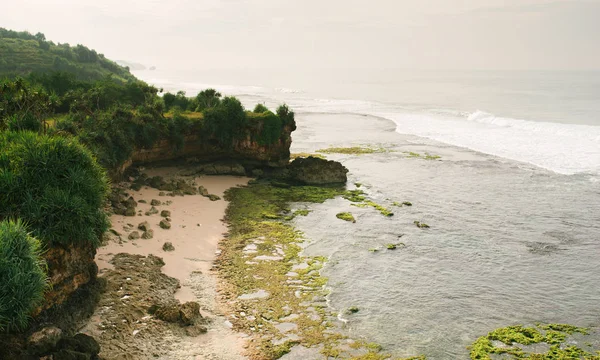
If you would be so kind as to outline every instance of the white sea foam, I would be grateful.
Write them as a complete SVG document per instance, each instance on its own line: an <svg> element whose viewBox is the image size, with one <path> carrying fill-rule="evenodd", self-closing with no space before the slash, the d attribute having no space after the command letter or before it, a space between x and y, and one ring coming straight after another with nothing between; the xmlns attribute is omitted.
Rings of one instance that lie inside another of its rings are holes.
<svg viewBox="0 0 600 360"><path fill-rule="evenodd" d="M481 111L477 111L466 117L408 113L378 113L374 114L394 121L397 125L397 132L417 135L454 145L506 158L525 162L563 174L588 173L600 174L600 126L595 126L540 122L498 117Z"/></svg>

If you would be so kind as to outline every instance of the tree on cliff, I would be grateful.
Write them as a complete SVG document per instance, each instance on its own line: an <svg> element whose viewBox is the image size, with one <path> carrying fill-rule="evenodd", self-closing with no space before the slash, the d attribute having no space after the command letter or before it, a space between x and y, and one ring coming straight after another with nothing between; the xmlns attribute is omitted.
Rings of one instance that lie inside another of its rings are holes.
<svg viewBox="0 0 600 360"><path fill-rule="evenodd" d="M194 109L196 111L201 112L207 109L217 107L221 102L221 94L214 89L207 89L202 91L195 97L194 101L196 105Z"/></svg>
<svg viewBox="0 0 600 360"><path fill-rule="evenodd" d="M247 119L244 107L238 99L234 97L225 97L218 106L206 109L204 112L204 134L210 138L217 140L220 145L226 148L231 148L235 139L239 138L244 132L245 127L247 123Z"/></svg>

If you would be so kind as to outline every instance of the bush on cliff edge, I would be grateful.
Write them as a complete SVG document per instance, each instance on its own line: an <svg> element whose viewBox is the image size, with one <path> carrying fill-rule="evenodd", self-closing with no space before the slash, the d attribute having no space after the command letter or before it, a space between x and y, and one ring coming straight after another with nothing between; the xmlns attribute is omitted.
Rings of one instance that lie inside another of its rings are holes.
<svg viewBox="0 0 600 360"><path fill-rule="evenodd" d="M43 300L43 294L47 284L47 280L45 272L45 264L40 256L40 242L29 235L21 221L1 221L0 226L0 331L20 330L26 327L31 313Z"/></svg>
<svg viewBox="0 0 600 360"><path fill-rule="evenodd" d="M54 137L27 132L0 132L0 219L21 219L27 223L32 234L47 245L61 244L65 245L91 243L97 246L101 235L108 227L108 219L102 210L108 189L108 181L104 171L97 163L91 152L73 138Z"/></svg>

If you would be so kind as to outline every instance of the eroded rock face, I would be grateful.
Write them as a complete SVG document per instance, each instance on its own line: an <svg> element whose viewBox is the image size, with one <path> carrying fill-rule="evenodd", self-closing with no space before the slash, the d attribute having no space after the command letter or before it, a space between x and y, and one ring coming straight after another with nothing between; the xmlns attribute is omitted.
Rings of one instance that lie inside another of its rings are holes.
<svg viewBox="0 0 600 360"><path fill-rule="evenodd" d="M43 256L48 266L48 276L51 287L45 294L45 301L34 313L35 316L42 311L61 304L65 301L78 289L97 277L98 269L94 259L96 251L92 244L74 244L67 247L59 245L51 246Z"/></svg>
<svg viewBox="0 0 600 360"><path fill-rule="evenodd" d="M342 184L347 182L347 177L348 169L338 162L334 161L330 161L314 157L310 157L306 158L296 158L288 167L291 180L305 184L310 185Z"/></svg>
<svg viewBox="0 0 600 360"><path fill-rule="evenodd" d="M167 140L158 141L151 149L136 149L130 160L125 162L121 168L110 171L111 178L119 178L133 164L142 164L166 162L178 159L189 159L199 162L210 162L203 171L207 174L232 175L246 175L246 170L244 166L249 165L253 167L284 167L289 163L291 141L291 134L296 128L295 122L289 123L283 127L279 139L272 144L266 145L261 145L258 140L263 124L257 121L250 127L246 129L246 134L235 140L231 147L225 148L210 140L202 139L199 130L192 130L191 134L185 136L183 146L178 150ZM175 189L163 189L168 192Z"/></svg>

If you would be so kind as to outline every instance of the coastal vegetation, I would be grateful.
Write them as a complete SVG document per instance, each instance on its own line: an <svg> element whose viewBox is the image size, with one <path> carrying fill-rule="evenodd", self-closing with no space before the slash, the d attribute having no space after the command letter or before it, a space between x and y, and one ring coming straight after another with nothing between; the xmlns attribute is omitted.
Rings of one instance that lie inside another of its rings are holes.
<svg viewBox="0 0 600 360"><path fill-rule="evenodd" d="M121 81L135 80L134 76L130 73L128 68L122 67L108 59L104 55L82 45L72 46L68 44L55 43L46 39L45 35L41 33L33 34L26 32L21 32L0 28L0 70L0 77L7 76L26 76L32 73L48 73L57 71L70 73L79 80L92 81L102 79L109 75Z"/></svg>
<svg viewBox="0 0 600 360"><path fill-rule="evenodd" d="M45 269L45 264L41 258L41 245L38 239L31 237L22 221L5 220L0 222L0 332L23 329L27 326L31 313L43 300L43 293L47 285Z"/></svg>

